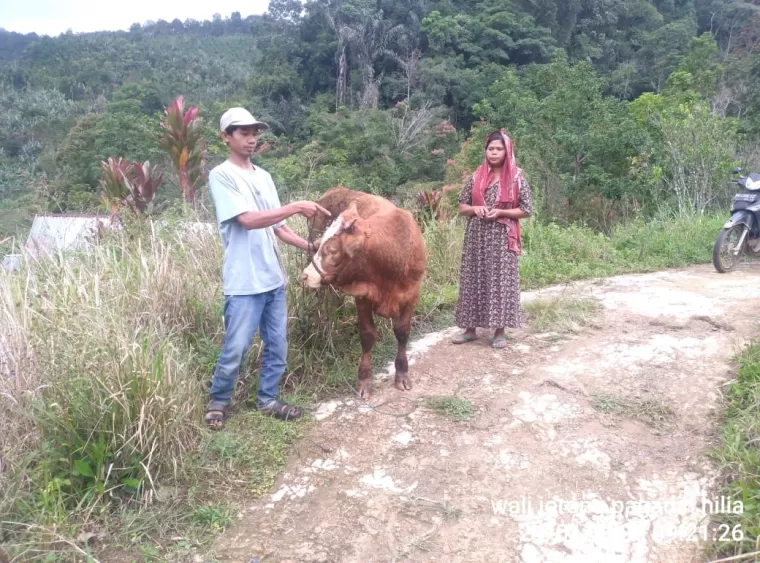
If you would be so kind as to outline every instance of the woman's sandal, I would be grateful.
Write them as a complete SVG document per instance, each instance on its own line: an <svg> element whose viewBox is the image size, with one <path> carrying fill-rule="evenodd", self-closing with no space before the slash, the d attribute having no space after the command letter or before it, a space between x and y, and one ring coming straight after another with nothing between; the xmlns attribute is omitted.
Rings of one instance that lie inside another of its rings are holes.
<svg viewBox="0 0 760 563"><path fill-rule="evenodd" d="M206 408L206 414L204 420L209 428L216 430L223 428L226 419L228 404L218 401L211 401Z"/></svg>
<svg viewBox="0 0 760 563"><path fill-rule="evenodd" d="M257 408L264 414L270 415L280 420L298 420L303 414L303 410L296 406L288 404L278 400L274 400L264 406Z"/></svg>
<svg viewBox="0 0 760 563"><path fill-rule="evenodd" d="M506 336L501 336L503 337L496 337L491 339L491 344L492 348L497 349L502 349L506 347L508 342Z"/></svg>
<svg viewBox="0 0 760 563"><path fill-rule="evenodd" d="M465 333L461 333L453 338L452 341L453 344L461 344L471 342L477 339L476 335L467 334Z"/></svg>

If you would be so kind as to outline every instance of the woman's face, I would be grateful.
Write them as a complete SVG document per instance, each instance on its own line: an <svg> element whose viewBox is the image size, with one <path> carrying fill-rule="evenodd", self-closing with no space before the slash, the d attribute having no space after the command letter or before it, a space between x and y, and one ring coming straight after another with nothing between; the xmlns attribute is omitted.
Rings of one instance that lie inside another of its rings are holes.
<svg viewBox="0 0 760 563"><path fill-rule="evenodd" d="M486 156L487 160L491 166L501 166L505 157L505 148L503 142L500 140L493 140L488 145L486 149Z"/></svg>

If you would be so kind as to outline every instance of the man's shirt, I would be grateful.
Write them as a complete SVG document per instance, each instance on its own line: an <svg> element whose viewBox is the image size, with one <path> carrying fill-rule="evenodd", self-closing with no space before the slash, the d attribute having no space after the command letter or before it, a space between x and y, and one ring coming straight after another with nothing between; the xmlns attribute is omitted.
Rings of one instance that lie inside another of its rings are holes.
<svg viewBox="0 0 760 563"><path fill-rule="evenodd" d="M248 230L239 223L235 217L244 212L276 209L281 206L275 186L269 173L259 167L246 171L226 160L209 173L209 188L215 204L217 219L224 250L223 276L223 290L225 295L242 295L262 293L282 286L286 281L271 240L264 228ZM257 207L251 189L256 191L256 197L262 208ZM271 228L278 228L286 223L282 220Z"/></svg>

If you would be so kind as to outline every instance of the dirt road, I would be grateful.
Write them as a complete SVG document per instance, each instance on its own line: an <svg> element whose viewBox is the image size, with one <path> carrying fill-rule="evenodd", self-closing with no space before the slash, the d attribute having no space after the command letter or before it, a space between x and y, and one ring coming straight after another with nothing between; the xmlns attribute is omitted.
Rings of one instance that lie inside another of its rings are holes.
<svg viewBox="0 0 760 563"><path fill-rule="evenodd" d="M748 265L729 275L719 275L709 266L653 274L620 277L524 294L524 301L561 295L563 299L594 298L601 306L592 325L576 331L539 334L529 326L513 333L507 350L491 350L488 333L479 331L480 341L458 346L449 343L452 330L428 336L412 346L410 374L416 387L407 394L394 390L389 376L377 373L372 405L391 401L373 410L351 399L323 404L316 413L320 421L298 448L270 497L247 508L234 527L220 539L207 560L268 563L485 562L550 562L605 563L705 561L697 553L695 541L703 517L722 508L710 489L715 477L704 455L716 428L711 416L719 402L720 385L732 377L731 360L755 329L760 292L760 266ZM425 401L433 396L450 398L436 406Z"/></svg>

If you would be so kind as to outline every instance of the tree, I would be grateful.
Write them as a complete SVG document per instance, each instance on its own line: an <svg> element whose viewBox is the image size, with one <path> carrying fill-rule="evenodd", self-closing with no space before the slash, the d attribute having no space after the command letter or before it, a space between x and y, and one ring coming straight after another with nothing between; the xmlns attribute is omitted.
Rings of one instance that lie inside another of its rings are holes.
<svg viewBox="0 0 760 563"><path fill-rule="evenodd" d="M347 49L351 47L362 78L362 91L359 103L360 108L377 108L379 100L379 84L383 76L382 71L378 77L375 71L375 65L379 57L389 54L388 46L391 40L399 36L405 29L400 25L393 25L383 18L383 11L374 11L367 3L352 7L348 13L339 12L338 18L328 13L329 20L338 37L338 65L339 73L336 94L337 106L345 104L346 86L348 70L347 61Z"/></svg>
<svg viewBox="0 0 760 563"><path fill-rule="evenodd" d="M270 0L268 7L268 14L272 16L276 21L286 21L290 23L299 23L303 11L303 7L300 0Z"/></svg>
<svg viewBox="0 0 760 563"><path fill-rule="evenodd" d="M576 216L590 219L585 212L591 199L599 197L621 202L636 192L629 179L629 160L640 152L642 131L626 114L624 104L603 94L605 82L587 61L570 65L565 55L558 55L551 64L528 68L519 73L509 69L493 86L487 98L475 108L476 113L489 122L490 128L505 126L513 136L523 166L534 183L541 186L546 212L555 217L567 203Z"/></svg>

